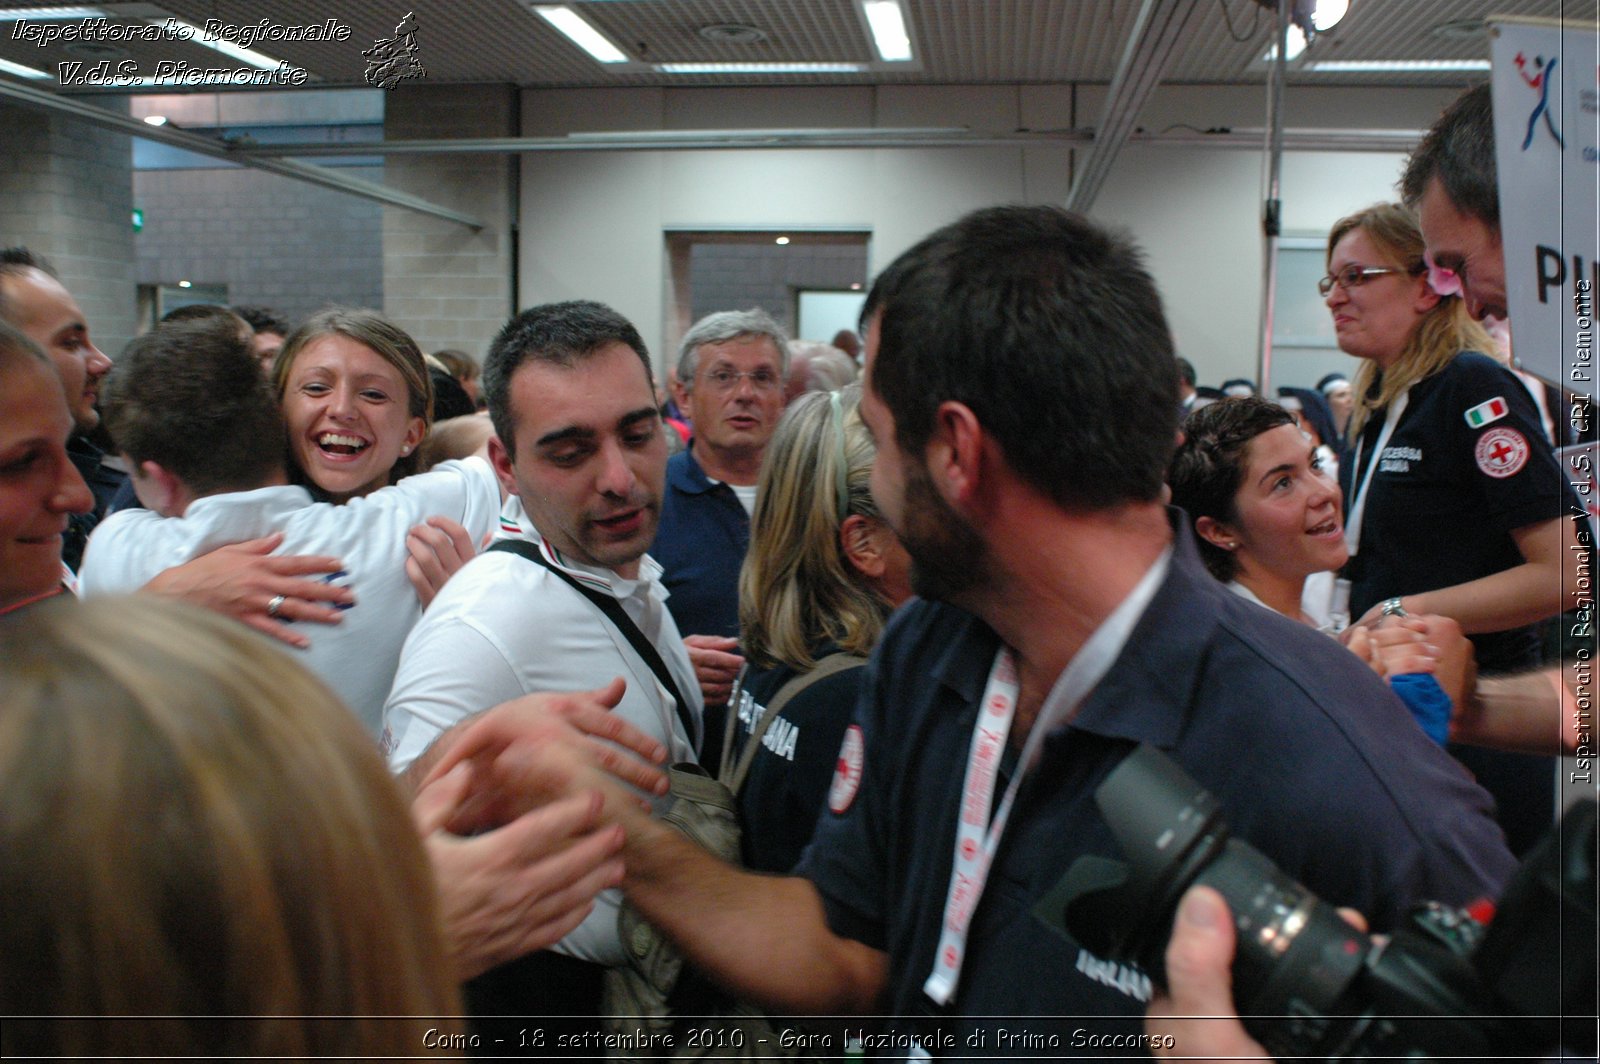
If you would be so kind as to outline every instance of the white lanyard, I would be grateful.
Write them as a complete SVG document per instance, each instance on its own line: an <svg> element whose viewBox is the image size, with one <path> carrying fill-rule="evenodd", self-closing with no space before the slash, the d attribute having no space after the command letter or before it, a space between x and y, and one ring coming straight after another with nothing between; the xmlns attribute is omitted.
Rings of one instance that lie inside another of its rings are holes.
<svg viewBox="0 0 1600 1064"><path fill-rule="evenodd" d="M954 995L963 962L968 928L984 889L989 869L1021 782L1036 759L1045 736L1069 718L1115 662L1166 573L1171 551L1170 546L1111 615L1094 631L1057 680L1040 709L997 812L990 818L1001 758L1015 713L1019 688L1014 655L1003 645L996 655L975 723L959 809L954 855L941 936L924 991L937 1005L946 1005Z"/></svg>
<svg viewBox="0 0 1600 1064"><path fill-rule="evenodd" d="M1355 487L1352 475L1352 496L1348 510L1345 528L1346 540L1349 553L1352 557L1358 553L1365 508L1374 474L1382 460L1383 451L1409 402L1409 389L1401 393L1389 406L1382 429L1375 443L1373 455L1359 486ZM1360 476L1362 441L1358 440L1354 458L1354 474Z"/></svg>

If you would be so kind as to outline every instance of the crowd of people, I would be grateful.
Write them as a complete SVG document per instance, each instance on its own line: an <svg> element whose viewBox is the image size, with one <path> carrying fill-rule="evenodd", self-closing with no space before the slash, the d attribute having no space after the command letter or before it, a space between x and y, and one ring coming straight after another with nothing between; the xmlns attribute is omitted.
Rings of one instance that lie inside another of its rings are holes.
<svg viewBox="0 0 1600 1064"><path fill-rule="evenodd" d="M794 340L762 309L714 312L685 333L663 391L638 329L610 306L579 299L518 312L477 360L454 351L429 355L381 313L332 307L295 326L261 308L189 307L106 359L67 288L26 248L0 251L0 887L12 905L0 937L6 1055L411 1056L524 1038L518 1051L650 1057L628 1016L682 1041L672 1017L864 1014L856 1040L886 1056L1016 1055L994 1032L996 1017L1028 1016L1030 1037L1098 1052L1261 1054L1239 1026L1185 1018L1224 1013L1233 921L1213 894L1184 900L1165 986L1048 929L1037 907L1076 860L1118 855L1093 791L1139 743L1159 747L1216 797L1233 831L1318 895L1389 932L1416 903L1494 899L1557 810L1551 757L1589 747L1592 732L1558 663L1541 658L1541 625L1583 604L1594 544L1524 382L1500 365L1477 318L1503 308L1486 88L1457 102L1411 160L1399 202L1358 211L1332 228L1320 289L1355 372L1261 398L1248 380L1205 392L1174 348L1155 285L1136 247L1088 219L1051 207L988 207L941 228L898 257L872 284L862 317L865 354Z"/></svg>

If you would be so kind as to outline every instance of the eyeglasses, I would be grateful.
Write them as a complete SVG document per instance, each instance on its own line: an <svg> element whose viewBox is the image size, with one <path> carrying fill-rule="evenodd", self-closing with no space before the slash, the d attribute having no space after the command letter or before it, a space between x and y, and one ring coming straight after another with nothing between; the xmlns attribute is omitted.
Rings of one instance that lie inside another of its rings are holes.
<svg viewBox="0 0 1600 1064"><path fill-rule="evenodd" d="M730 393L737 389L741 380L748 379L756 392L776 391L780 385L780 379L772 370L765 368L747 372L742 372L724 368L720 368L707 373L705 379L706 383L717 392Z"/></svg>
<svg viewBox="0 0 1600 1064"><path fill-rule="evenodd" d="M1335 274L1329 274L1318 280L1317 287L1320 294L1325 297L1331 292L1335 284L1348 291L1365 283L1369 278L1386 275L1406 273L1407 271L1398 268L1349 265Z"/></svg>

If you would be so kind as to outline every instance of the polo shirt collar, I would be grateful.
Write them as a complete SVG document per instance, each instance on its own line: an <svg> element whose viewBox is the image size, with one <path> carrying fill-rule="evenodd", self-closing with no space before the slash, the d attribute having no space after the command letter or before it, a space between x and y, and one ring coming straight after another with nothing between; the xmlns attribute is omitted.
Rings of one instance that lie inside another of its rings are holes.
<svg viewBox="0 0 1600 1064"><path fill-rule="evenodd" d="M711 491L720 486L721 482L711 480L704 472L693 453L695 440L691 438L689 445L682 453L684 462L670 461L668 465L667 479L670 486L677 490L690 494L703 494Z"/></svg>
<svg viewBox="0 0 1600 1064"><path fill-rule="evenodd" d="M1173 541L1166 576L1138 621L1114 664L1066 727L1109 737L1123 738L1171 749L1180 735L1199 680L1206 647L1218 622L1218 610L1206 597L1230 594L1202 566L1185 514L1169 506L1168 519L1173 528ZM933 664L931 675L968 705L977 706L1000 643L997 633L973 616L966 638L955 638Z"/></svg>
<svg viewBox="0 0 1600 1064"><path fill-rule="evenodd" d="M1168 516L1173 528L1173 554L1165 581L1155 594L1110 672L1091 694L1069 726L1098 735L1147 742L1164 749L1173 748L1183 730L1199 684L1208 646L1219 622L1220 604L1230 593L1202 566L1187 517L1178 509L1169 507Z"/></svg>
<svg viewBox="0 0 1600 1064"><path fill-rule="evenodd" d="M533 524L517 496L509 495L503 504L495 539L523 539L538 546L545 559L586 586L605 592L620 600L644 594L664 602L669 594L660 580L662 568L648 553L641 557L638 579L623 578L612 569L588 565L569 558L544 539Z"/></svg>

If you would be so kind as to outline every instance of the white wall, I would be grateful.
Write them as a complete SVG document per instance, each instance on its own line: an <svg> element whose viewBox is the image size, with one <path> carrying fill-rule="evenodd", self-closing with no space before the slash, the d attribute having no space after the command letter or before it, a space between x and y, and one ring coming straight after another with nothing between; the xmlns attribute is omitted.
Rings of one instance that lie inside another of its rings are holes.
<svg viewBox="0 0 1600 1064"><path fill-rule="evenodd" d="M520 307L556 299L594 298L611 304L637 324L657 358L677 337L666 335L669 280L663 234L668 228L863 229L871 231L870 268L875 273L924 234L976 207L1007 202L1063 202L1070 187L1072 148L1022 148L533 153L522 156ZM1131 145L1123 150L1091 213L1130 230L1145 249L1163 294L1179 351L1195 362L1204 382L1255 374L1260 305L1262 165L1258 152ZM526 90L522 94L523 136L553 136L578 131L677 130L760 128L961 127L990 132L1097 124L1105 93L1102 86L881 87L877 88ZM1343 213L1392 196L1403 158L1397 153L1289 153L1282 178L1285 232L1322 232ZM1287 127L1424 129L1457 90L1294 89L1285 104ZM1200 128L1263 126L1265 93L1239 88L1178 86L1157 90L1139 124L1157 132L1179 122ZM1276 383L1299 383L1315 367L1290 365L1274 375Z"/></svg>

